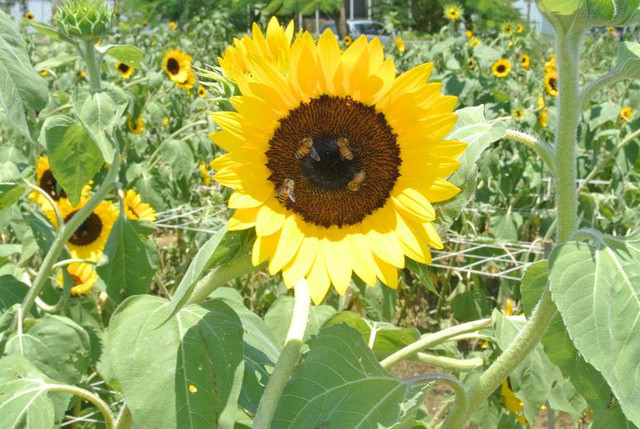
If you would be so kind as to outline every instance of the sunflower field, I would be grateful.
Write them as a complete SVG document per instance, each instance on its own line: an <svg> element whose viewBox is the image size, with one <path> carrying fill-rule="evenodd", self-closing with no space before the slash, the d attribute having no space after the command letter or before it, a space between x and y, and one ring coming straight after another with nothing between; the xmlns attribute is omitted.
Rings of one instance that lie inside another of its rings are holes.
<svg viewBox="0 0 640 429"><path fill-rule="evenodd" d="M286 428L297 429L408 428L640 428L640 114L640 0L528 0L543 18L542 27L519 13L510 0L443 2L433 0L367 1L370 30L355 31L344 10L355 1L60 0L43 20L35 11L0 8L0 429L99 428Z"/></svg>

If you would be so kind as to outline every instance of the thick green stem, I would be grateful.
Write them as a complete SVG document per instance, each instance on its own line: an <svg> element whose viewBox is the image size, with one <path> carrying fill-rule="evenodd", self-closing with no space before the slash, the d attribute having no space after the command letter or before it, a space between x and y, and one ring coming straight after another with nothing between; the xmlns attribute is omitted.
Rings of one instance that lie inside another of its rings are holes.
<svg viewBox="0 0 640 429"><path fill-rule="evenodd" d="M89 81L91 88L93 92L99 92L101 89L100 68L100 64L96 57L95 44L95 40L84 40L84 50L85 60L87 64L88 69Z"/></svg>
<svg viewBox="0 0 640 429"><path fill-rule="evenodd" d="M467 372L483 364L483 360L481 358L463 359L457 359L444 356L439 356L423 353L417 353L417 359L421 362L439 367L445 369L462 372Z"/></svg>
<svg viewBox="0 0 640 429"><path fill-rule="evenodd" d="M291 322L285 342L285 345L282 351L260 401L252 429L267 429L271 426L271 422L276 411L279 400L293 370L298 361L308 320L310 308L310 296L307 281L303 279L294 286L295 298L295 303Z"/></svg>
<svg viewBox="0 0 640 429"><path fill-rule="evenodd" d="M553 169L554 159L553 148L545 142L539 140L533 136L523 132L507 128L505 137L524 144L534 150L543 160L549 168Z"/></svg>
<svg viewBox="0 0 640 429"><path fill-rule="evenodd" d="M35 301L36 297L40 294L50 275L52 270L67 242L78 228L89 216L98 205L104 198L116 181L119 168L119 153L117 150L105 179L94 195L64 226L57 235L44 259L32 286L29 290L23 301L22 308L22 315L28 314Z"/></svg>

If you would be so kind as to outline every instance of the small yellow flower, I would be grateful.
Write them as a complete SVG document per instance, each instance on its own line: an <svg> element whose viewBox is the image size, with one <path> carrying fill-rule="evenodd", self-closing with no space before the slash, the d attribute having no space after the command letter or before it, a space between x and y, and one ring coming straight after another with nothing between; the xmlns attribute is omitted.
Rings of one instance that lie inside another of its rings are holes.
<svg viewBox="0 0 640 429"><path fill-rule="evenodd" d="M522 67L524 70L528 70L530 67L530 58L527 54L523 54L520 58L520 63Z"/></svg>
<svg viewBox="0 0 640 429"><path fill-rule="evenodd" d="M72 280L73 284L70 290L71 294L80 295L88 293L93 287L98 278L98 276L95 270L91 264L74 262L68 265L66 269L69 276ZM57 276L57 280L59 287L64 288L64 276L62 271L60 271Z"/></svg>
<svg viewBox="0 0 640 429"><path fill-rule="evenodd" d="M156 220L155 210L148 204L142 202L141 197L135 190L130 189L126 192L123 203L127 218L134 220L147 220L152 222Z"/></svg>
<svg viewBox="0 0 640 429"><path fill-rule="evenodd" d="M515 415L518 422L522 425L527 425L526 419L524 415L524 405L522 401L516 397L514 393L511 388L509 378L504 380L501 389L501 394L505 408Z"/></svg>
<svg viewBox="0 0 640 429"><path fill-rule="evenodd" d="M618 121L617 122L619 126L624 124L625 123L629 123L631 120L633 115L633 111L631 107L623 107L620 112L618 117Z"/></svg>
<svg viewBox="0 0 640 429"><path fill-rule="evenodd" d="M144 125L145 125L141 115L139 115L136 119L134 125L133 120L133 119L130 115L127 121L128 130L132 133L138 135L139 135L143 134L144 130Z"/></svg>
<svg viewBox="0 0 640 429"><path fill-rule="evenodd" d="M168 127L170 123L170 119L168 118L164 118L163 121L163 126Z"/></svg>
<svg viewBox="0 0 640 429"><path fill-rule="evenodd" d="M539 125L543 128L547 128L548 126L548 112L547 108L542 108L539 112L539 116L538 121Z"/></svg>
<svg viewBox="0 0 640 429"><path fill-rule="evenodd" d="M452 21L454 21L458 19L462 15L462 11L461 10L458 6L454 5L450 5L445 8L445 17Z"/></svg>
<svg viewBox="0 0 640 429"><path fill-rule="evenodd" d="M613 36L615 33L615 28L613 26L609 26L611 27L607 27L609 28L607 29L609 34Z"/></svg>
<svg viewBox="0 0 640 429"><path fill-rule="evenodd" d="M478 46L480 44L480 40L475 36L472 36L469 42L469 46L472 47Z"/></svg>
<svg viewBox="0 0 640 429"><path fill-rule="evenodd" d="M556 72L556 65L555 58L555 54L553 54L548 61L545 62L545 72L548 73L552 72Z"/></svg>
<svg viewBox="0 0 640 429"><path fill-rule="evenodd" d="M117 71L121 74L122 77L126 79L130 77L134 72L134 68L122 62L117 62L115 67Z"/></svg>
<svg viewBox="0 0 640 429"><path fill-rule="evenodd" d="M193 393L197 393L198 390L196 386L191 384L188 387L189 392L193 394Z"/></svg>
<svg viewBox="0 0 640 429"><path fill-rule="evenodd" d="M396 46L397 50L401 53L403 53L406 51L406 47L402 38L398 37L396 39Z"/></svg>
<svg viewBox="0 0 640 429"><path fill-rule="evenodd" d="M545 87L548 94L554 97L557 97L559 93L558 86L558 76L557 72L553 71L551 72L547 72L544 79Z"/></svg>
<svg viewBox="0 0 640 429"><path fill-rule="evenodd" d="M81 79L86 79L86 75L87 76L85 71L79 71L78 73L78 77L83 78Z"/></svg>
<svg viewBox="0 0 640 429"><path fill-rule="evenodd" d="M523 24L519 22L518 22L516 26L516 33L521 34L524 30Z"/></svg>
<svg viewBox="0 0 640 429"><path fill-rule="evenodd" d="M469 57L468 59L468 63L467 63L469 68L471 68L475 67L476 62L474 57Z"/></svg>
<svg viewBox="0 0 640 429"><path fill-rule="evenodd" d="M524 110L520 108L515 108L512 113L512 117L516 120L519 121L523 119L524 117ZM509 306L509 304L513 305L513 303L511 300L507 300L507 306Z"/></svg>
<svg viewBox="0 0 640 429"><path fill-rule="evenodd" d="M511 39L508 43L508 47L513 47L514 43Z"/></svg>
<svg viewBox="0 0 640 429"><path fill-rule="evenodd" d="M508 76L510 72L511 68L511 63L505 58L495 61L492 67L492 72L496 77L500 78L504 78Z"/></svg>
<svg viewBox="0 0 640 429"><path fill-rule="evenodd" d="M168 28L172 31L176 30L177 26L177 25L174 21L170 21L168 24Z"/></svg>
<svg viewBox="0 0 640 429"><path fill-rule="evenodd" d="M466 30L465 34L466 38L472 38L473 36L473 32L470 30Z"/></svg>
<svg viewBox="0 0 640 429"><path fill-rule="evenodd" d="M352 44L353 40L348 34L343 40L345 46L350 46Z"/></svg>
<svg viewBox="0 0 640 429"><path fill-rule="evenodd" d="M504 35L509 36L513 35L514 30L513 25L509 23L505 23L502 27L502 31Z"/></svg>
<svg viewBox="0 0 640 429"><path fill-rule="evenodd" d="M199 165L199 169L203 178L203 182L205 186L209 186L211 182L211 176L206 164L204 162L200 162Z"/></svg>
<svg viewBox="0 0 640 429"><path fill-rule="evenodd" d="M26 18L30 20L34 20L35 18L34 14L30 12L28 12L23 16Z"/></svg>
<svg viewBox="0 0 640 429"><path fill-rule="evenodd" d="M43 77L48 75L48 70L44 69L46 70L42 70L38 73L42 76L43 76Z"/></svg>
<svg viewBox="0 0 640 429"><path fill-rule="evenodd" d="M207 92L203 86L199 86L198 89L197 93L200 98L202 98L206 97Z"/></svg>
<svg viewBox="0 0 640 429"><path fill-rule="evenodd" d="M539 96L537 100L537 104L538 108L542 108L545 107L546 103L544 98L543 96Z"/></svg>

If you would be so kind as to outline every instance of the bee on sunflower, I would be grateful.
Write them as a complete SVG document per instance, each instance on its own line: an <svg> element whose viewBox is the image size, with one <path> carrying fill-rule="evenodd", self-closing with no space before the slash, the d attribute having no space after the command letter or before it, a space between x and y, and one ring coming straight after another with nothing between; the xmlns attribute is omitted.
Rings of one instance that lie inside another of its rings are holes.
<svg viewBox="0 0 640 429"><path fill-rule="evenodd" d="M631 107L623 107L620 111L619 113L617 122L618 126L620 126L631 121L633 115L633 111Z"/></svg>
<svg viewBox="0 0 640 429"><path fill-rule="evenodd" d="M155 210L147 203L143 203L139 194L135 190L131 189L126 191L123 201L125 214L130 220L145 220L153 222L156 220Z"/></svg>
<svg viewBox="0 0 640 429"><path fill-rule="evenodd" d="M89 292L93 287L98 279L98 275L92 265L88 263L83 263L73 262L66 267L66 271L72 282L72 285L70 291L72 295L83 295ZM60 288L64 287L64 275L62 271L60 271L57 277L57 281Z"/></svg>
<svg viewBox="0 0 640 429"><path fill-rule="evenodd" d="M495 77L504 78L508 76L512 68L511 64L508 60L503 58L496 61L494 63L491 70Z"/></svg>
<svg viewBox="0 0 640 429"><path fill-rule="evenodd" d="M433 64L420 65L397 77L393 59L385 59L382 45L377 37L369 42L363 35L343 51L331 31L325 31L316 43L308 32L300 32L292 41L289 58L274 59L268 56L248 55L237 62L237 67L247 66L247 74L234 73L241 95L232 99L236 111L214 112L210 116L222 129L211 134L211 140L228 152L210 164L216 171L214 180L235 190L228 203L235 211L228 224L230 230L256 229L252 255L254 266L269 260L268 269L273 276L280 271L288 288L305 277L314 303L322 303L332 284L339 294L344 294L354 273L370 286L378 279L392 288L397 288L397 269L405 266L405 256L421 263L431 262L430 248L444 247L433 225L435 214L432 203L452 199L460 190L445 180L460 165L456 158L466 149L466 143L443 140L455 124L456 97L441 95L441 83L427 83ZM274 44L288 35L274 17L267 28L266 45ZM254 25L253 38L263 40L264 34ZM222 55L227 68L235 67ZM234 49L242 56L241 45Z"/></svg>
<svg viewBox="0 0 640 429"><path fill-rule="evenodd" d="M129 116L127 120L127 125L128 129L132 134L141 135L145 132L144 131L145 124L142 118L142 115L138 115L138 116L135 121L134 121L132 116Z"/></svg>
<svg viewBox="0 0 640 429"><path fill-rule="evenodd" d="M117 62L115 67L117 71L121 74L122 77L126 79L130 77L134 73L135 69L132 67L122 62Z"/></svg>
<svg viewBox="0 0 640 429"><path fill-rule="evenodd" d="M530 58L527 54L523 54L520 58L520 62L522 69L527 70L530 68Z"/></svg>
<svg viewBox="0 0 640 429"><path fill-rule="evenodd" d="M444 12L444 16L451 21L455 21L459 19L462 15L462 11L460 7L456 5L449 5L445 7Z"/></svg>
<svg viewBox="0 0 640 429"><path fill-rule="evenodd" d="M179 87L186 90L193 88L195 81L195 75L191 67L192 57L179 50L171 50L165 54L163 62L163 68L171 80Z"/></svg>

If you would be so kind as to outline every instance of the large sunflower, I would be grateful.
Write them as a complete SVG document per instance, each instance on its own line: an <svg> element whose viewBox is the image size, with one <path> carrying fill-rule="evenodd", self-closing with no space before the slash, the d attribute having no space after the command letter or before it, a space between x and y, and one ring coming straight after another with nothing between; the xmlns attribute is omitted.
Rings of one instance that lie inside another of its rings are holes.
<svg viewBox="0 0 640 429"><path fill-rule="evenodd" d="M65 192L58 183L51 170L47 156L42 156L38 158L36 166L36 185L45 191L54 201L58 201L62 198L66 198L67 196ZM47 199L39 192L34 191L29 194L30 200L39 204L42 206L43 211L53 210L53 208ZM86 197L90 190L91 186L89 184L82 188L82 195Z"/></svg>
<svg viewBox="0 0 640 429"><path fill-rule="evenodd" d="M165 54L163 62L163 68L171 80L178 86L183 89L191 89L195 82L195 76L191 67L192 57L179 50L171 50Z"/></svg>
<svg viewBox="0 0 640 429"><path fill-rule="evenodd" d="M123 202L126 216L130 219L135 220L147 220L152 222L156 220L155 210L148 204L142 202L141 197L135 190L130 189L126 191Z"/></svg>
<svg viewBox="0 0 640 429"><path fill-rule="evenodd" d="M85 294L91 290L98 278L98 276L92 265L88 263L79 263L75 262L67 266L67 272L71 279L73 284L70 290L71 294L78 295ZM60 287L64 287L64 276L61 270L58 274L57 280Z"/></svg>
<svg viewBox="0 0 640 429"><path fill-rule="evenodd" d="M423 64L397 77L393 59L385 59L380 41L362 36L343 52L332 32L326 30L316 44L308 32L298 34L291 47L288 70L281 71L272 60L256 55L246 55L247 72L236 80L242 95L230 99L237 112L214 112L212 117L222 129L210 135L213 141L229 152L213 161L216 181L235 190L228 205L236 210L227 226L231 231L255 227L257 236L252 253L253 264L257 265L268 259L271 275L281 271L288 288L305 276L315 303L322 302L332 282L340 295L347 290L353 271L368 285L375 285L376 277L391 287L397 287L397 267L404 267L405 255L421 263L431 262L430 248L442 248L442 243L432 223L436 217L431 203L448 200L460 191L445 180L460 164L456 159L465 149L465 143L442 140L456 123L456 115L452 113L457 98L441 95L441 83L427 83L433 64ZM255 39L263 36L254 32Z"/></svg>
<svg viewBox="0 0 640 429"><path fill-rule="evenodd" d="M118 216L118 211L110 201L102 201L79 227L70 238L67 243L69 249L72 257L81 259L98 260L103 250L112 228ZM87 203L88 199L83 196L80 202L77 206L73 206L67 198L61 198L58 202L58 207L64 221L68 222L75 214L79 210ZM46 212L49 219L53 224L57 226L57 220L51 212Z"/></svg>

